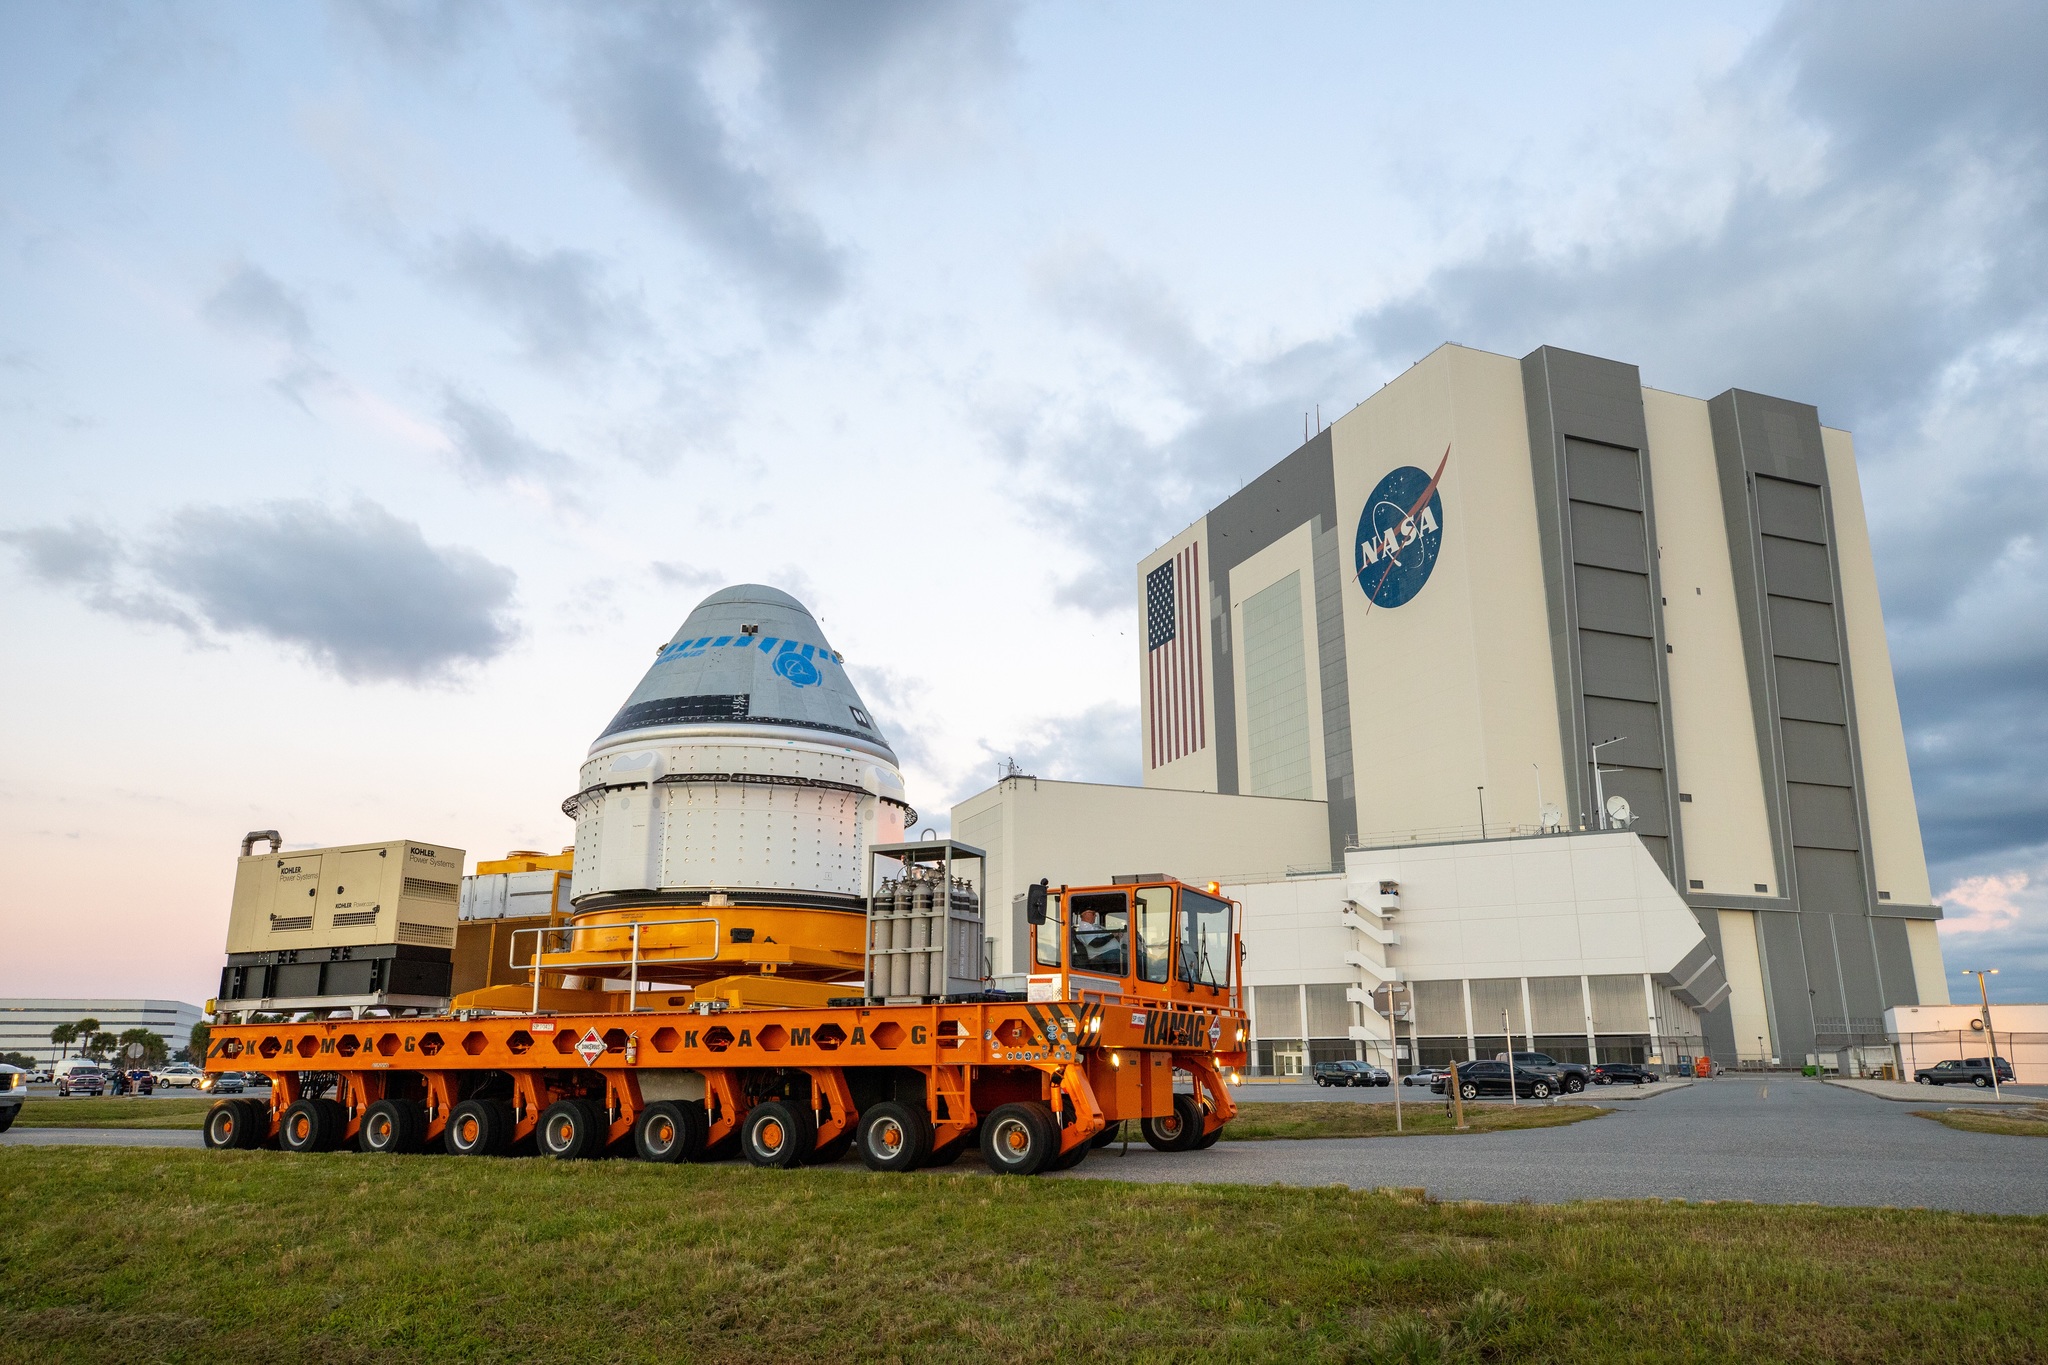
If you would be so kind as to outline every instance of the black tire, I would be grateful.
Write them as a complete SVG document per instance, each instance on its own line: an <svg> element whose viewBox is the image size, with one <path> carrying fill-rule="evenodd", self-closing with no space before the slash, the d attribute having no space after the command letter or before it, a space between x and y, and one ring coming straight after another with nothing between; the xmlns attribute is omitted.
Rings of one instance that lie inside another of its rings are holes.
<svg viewBox="0 0 2048 1365"><path fill-rule="evenodd" d="M1094 1150L1092 1141L1084 1140L1065 1150L1059 1152L1048 1161L1043 1169L1047 1172L1064 1171L1079 1166Z"/></svg>
<svg viewBox="0 0 2048 1365"><path fill-rule="evenodd" d="M1216 1129L1204 1133L1191 1144L1190 1150L1205 1150L1213 1146L1221 1139L1223 1132L1223 1125L1219 1125Z"/></svg>
<svg viewBox="0 0 2048 1365"><path fill-rule="evenodd" d="M1930 1077L1922 1075L1915 1078L1917 1084L1932 1085L1932 1081Z"/></svg>
<svg viewBox="0 0 2048 1365"><path fill-rule="evenodd" d="M633 1131L634 1152L641 1160L658 1163L688 1162L697 1159L703 1151L708 1126L701 1103L661 1101L649 1105L636 1119Z"/></svg>
<svg viewBox="0 0 2048 1365"><path fill-rule="evenodd" d="M14 1105L0 1112L0 1133L6 1132L13 1124L19 1113L21 1105Z"/></svg>
<svg viewBox="0 0 2048 1365"><path fill-rule="evenodd" d="M1531 1091L1531 1098L1542 1100L1551 1098L1553 1091L1549 1081L1537 1081L1532 1084Z"/></svg>
<svg viewBox="0 0 2048 1365"><path fill-rule="evenodd" d="M1477 1086L1473 1082L1466 1081L1459 1084L1459 1092L1462 1099L1468 1101L1474 1101L1478 1099L1479 1093Z"/></svg>
<svg viewBox="0 0 2048 1365"><path fill-rule="evenodd" d="M588 1159L600 1155L607 1143L608 1126L603 1123L594 1105L579 1099L566 1099L551 1105L543 1114L536 1132L540 1153L562 1160Z"/></svg>
<svg viewBox="0 0 2048 1365"><path fill-rule="evenodd" d="M858 1134L857 1119L851 1123L836 1137L827 1142L815 1145L811 1154L805 1159L808 1165L830 1165L839 1162L851 1149Z"/></svg>
<svg viewBox="0 0 2048 1365"><path fill-rule="evenodd" d="M202 1128L202 1143L207 1149L227 1150L239 1148L242 1131L248 1124L238 1100L219 1099L208 1109Z"/></svg>
<svg viewBox="0 0 2048 1365"><path fill-rule="evenodd" d="M979 1131L978 1127L934 1147L922 1164L923 1169L943 1168L955 1164L962 1154L977 1144Z"/></svg>
<svg viewBox="0 0 2048 1365"><path fill-rule="evenodd" d="M357 1147L364 1154L391 1155L408 1154L420 1151L425 1127L424 1111L417 1102L409 1099L389 1098L372 1103L365 1111L358 1128Z"/></svg>
<svg viewBox="0 0 2048 1365"><path fill-rule="evenodd" d="M458 1103L452 1111L442 1136L443 1149L447 1154L457 1156L499 1156L509 1150L516 1122L510 1105L502 1101L472 1099Z"/></svg>
<svg viewBox="0 0 2048 1365"><path fill-rule="evenodd" d="M238 1099L248 1117L248 1125L243 1131L242 1145L245 1149L254 1150L268 1146L274 1148L278 1145L271 1132L271 1111L267 1100Z"/></svg>
<svg viewBox="0 0 2048 1365"><path fill-rule="evenodd" d="M984 1161L992 1172L1015 1175L1035 1175L1045 1168L1058 1151L1058 1134L1050 1108L1041 1101L1002 1104L983 1121L980 1144Z"/></svg>
<svg viewBox="0 0 2048 1365"><path fill-rule="evenodd" d="M1118 1141L1122 1134L1123 1126L1122 1121L1109 1121L1102 1131L1089 1140L1091 1146L1096 1149L1104 1148Z"/></svg>
<svg viewBox="0 0 2048 1365"><path fill-rule="evenodd" d="M749 1111L740 1125L742 1153L750 1164L762 1168L787 1169L801 1164L814 1148L816 1132L815 1119L811 1110L779 1101L764 1101Z"/></svg>
<svg viewBox="0 0 2048 1365"><path fill-rule="evenodd" d="M1563 1087L1566 1094L1576 1094L1582 1092L1585 1088L1585 1082L1582 1078L1575 1075L1569 1075L1564 1078Z"/></svg>
<svg viewBox="0 0 2048 1365"><path fill-rule="evenodd" d="M926 1110L921 1106L890 1100L872 1105L860 1115L855 1146L868 1169L879 1171L910 1171L923 1164L931 1153L933 1133Z"/></svg>
<svg viewBox="0 0 2048 1365"><path fill-rule="evenodd" d="M1142 1119L1140 1126L1146 1142L1157 1150L1164 1152L1187 1151L1202 1134L1205 1118L1198 1102L1192 1094L1176 1093L1173 1097L1173 1113L1168 1116Z"/></svg>
<svg viewBox="0 0 2048 1365"><path fill-rule="evenodd" d="M340 1137L332 1121L332 1116L318 1100L301 1099L289 1105L281 1117L278 1135L280 1149L295 1153L309 1153L331 1151Z"/></svg>

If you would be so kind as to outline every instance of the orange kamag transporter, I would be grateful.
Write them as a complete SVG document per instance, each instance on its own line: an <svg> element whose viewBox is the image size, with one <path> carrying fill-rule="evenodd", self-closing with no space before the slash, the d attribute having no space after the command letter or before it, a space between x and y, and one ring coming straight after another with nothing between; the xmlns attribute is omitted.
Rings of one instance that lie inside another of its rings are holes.
<svg viewBox="0 0 2048 1365"><path fill-rule="evenodd" d="M852 1148L872 1170L948 1165L975 1142L991 1169L1020 1175L1072 1167L1134 1120L1152 1147L1172 1152L1210 1147L1237 1110L1228 1089L1246 1060L1237 905L1205 889L1164 878L1102 887L1034 887L1027 899L1034 964L1025 1001L989 991L944 995L926 980L924 1003L897 1003L869 977L870 994L802 1004L806 984L757 965L756 990L707 988L739 980L693 945L752 941L719 922L740 908L609 910L599 924L580 918L536 934L525 986L497 985L458 998L447 1013L223 1024L213 1029L207 1069L262 1072L272 1080L269 1100L221 1099L206 1116L206 1145L320 1151L351 1143L366 1153L404 1153L436 1142L456 1156L536 1152L569 1159L617 1151L664 1163L741 1155L759 1167L834 1162ZM701 986L666 993L661 982L690 979L692 963ZM626 981L626 990L590 990L605 979Z"/></svg>

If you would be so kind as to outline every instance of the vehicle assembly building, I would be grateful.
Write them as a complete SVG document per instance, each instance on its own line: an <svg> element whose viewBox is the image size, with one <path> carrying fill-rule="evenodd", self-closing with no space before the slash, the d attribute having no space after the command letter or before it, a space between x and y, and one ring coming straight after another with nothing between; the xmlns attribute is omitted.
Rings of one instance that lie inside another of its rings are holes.
<svg viewBox="0 0 2048 1365"><path fill-rule="evenodd" d="M1245 905L1246 975L1261 1070L1389 1047L1388 1005L1422 1060L1487 1054L1509 1033L1556 1052L1652 1055L1703 1048L1717 1060L1866 1065L1887 1057L1885 1011L1948 999L1850 435L1822 426L1814 407L1735 389L1708 401L1646 388L1633 365L1545 347L1519 360L1446 344L1140 561L1137 580L1144 792L1009 779L956 808L954 830L989 850L993 903L1002 905L1062 843L1085 865L1153 850L1164 871L1220 878ZM1112 809L1120 823L1107 840L1085 828ZM998 969L1016 955L996 915Z"/></svg>

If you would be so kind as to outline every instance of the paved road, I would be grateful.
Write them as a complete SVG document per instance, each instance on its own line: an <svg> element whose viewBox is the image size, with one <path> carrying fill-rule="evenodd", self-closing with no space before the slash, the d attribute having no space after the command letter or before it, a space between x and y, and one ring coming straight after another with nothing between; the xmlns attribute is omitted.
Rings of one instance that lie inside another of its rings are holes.
<svg viewBox="0 0 2048 1365"><path fill-rule="evenodd" d="M1910 1107L1810 1080L1722 1078L1684 1088L1650 1103L1623 1105L1607 1117L1562 1128L1461 1136L1220 1143L1206 1152L1167 1156L1134 1146L1124 1158L1112 1147L1062 1178L1423 1187L1435 1198L1499 1202L1651 1197L1861 1206L1924 1207L1976 1212L2048 1214L2048 1140L1966 1133L1914 1116Z"/></svg>
<svg viewBox="0 0 2048 1365"><path fill-rule="evenodd" d="M1136 1143L1125 1156L1112 1146L1061 1177L1173 1182L1424 1187L1435 1198L1499 1202L1651 1197L1861 1206L1927 1207L1969 1212L2048 1214L2048 1140L1960 1132L1912 1115L1911 1107L1803 1078L1723 1078L1665 1092L1651 1102L1618 1105L1610 1116L1563 1128L1461 1136L1221 1143L1205 1152L1165 1156ZM198 1147L198 1132L139 1129L16 1129L0 1136L0 1145L74 1144ZM1246 1099L1283 1098L1275 1086L1243 1091ZM970 1156L956 1170L979 1169Z"/></svg>

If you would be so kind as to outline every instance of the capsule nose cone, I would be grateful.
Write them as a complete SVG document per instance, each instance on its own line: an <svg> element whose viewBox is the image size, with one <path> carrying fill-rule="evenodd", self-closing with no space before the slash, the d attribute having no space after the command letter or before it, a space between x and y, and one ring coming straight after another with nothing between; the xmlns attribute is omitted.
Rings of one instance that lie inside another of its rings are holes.
<svg viewBox="0 0 2048 1365"><path fill-rule="evenodd" d="M810 612L795 597L766 585L740 584L719 590L699 602L592 748L611 747L627 734L762 727L770 731L813 731L817 738L855 746L895 764L897 758Z"/></svg>

